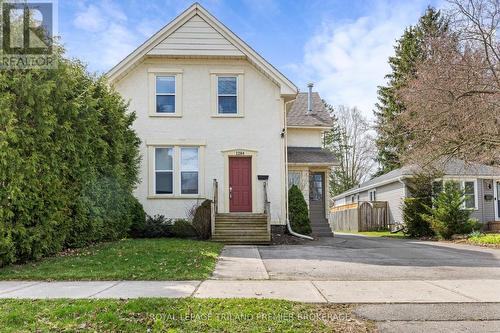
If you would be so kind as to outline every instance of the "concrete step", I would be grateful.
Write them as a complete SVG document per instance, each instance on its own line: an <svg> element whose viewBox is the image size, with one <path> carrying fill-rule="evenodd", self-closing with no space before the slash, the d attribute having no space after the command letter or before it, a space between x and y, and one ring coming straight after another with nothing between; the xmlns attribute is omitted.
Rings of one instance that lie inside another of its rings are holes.
<svg viewBox="0 0 500 333"><path fill-rule="evenodd" d="M258 232L250 230L242 230L236 231L238 230L232 231L225 231L215 230L215 231L214 235L217 236L221 235L226 236L263 236L267 237L268 235L267 231L260 231Z"/></svg>

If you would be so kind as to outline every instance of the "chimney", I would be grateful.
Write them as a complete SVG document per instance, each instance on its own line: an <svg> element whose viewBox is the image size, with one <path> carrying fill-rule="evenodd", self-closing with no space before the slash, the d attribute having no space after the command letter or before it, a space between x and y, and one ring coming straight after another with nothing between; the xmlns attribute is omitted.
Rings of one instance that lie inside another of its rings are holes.
<svg viewBox="0 0 500 333"><path fill-rule="evenodd" d="M314 85L313 83L309 83L307 86L308 88L308 106L307 113L309 114L311 113L313 108L312 97L312 89Z"/></svg>

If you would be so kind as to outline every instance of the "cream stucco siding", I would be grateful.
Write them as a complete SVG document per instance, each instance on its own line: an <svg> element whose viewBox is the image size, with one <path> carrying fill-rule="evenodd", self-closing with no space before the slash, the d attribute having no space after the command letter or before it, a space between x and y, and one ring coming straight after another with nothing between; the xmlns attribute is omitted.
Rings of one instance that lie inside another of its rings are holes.
<svg viewBox="0 0 500 333"><path fill-rule="evenodd" d="M217 179L219 183L219 208L221 212L228 212L226 187L227 151L233 150L240 153L251 152L255 169L253 173L254 193L253 212L263 212L263 198L262 183L256 179L256 175L269 175L269 198L271 202L271 223L276 224L285 224L284 181L284 140L280 135L284 122L284 103L280 96L279 87L245 60L183 59L147 59L114 85L130 104L130 110L137 112L137 119L133 126L142 140L141 149L142 158L140 174L141 180L135 193L149 215L160 214L173 218L186 217L188 209L205 198L212 198L212 179ZM180 145L192 146L204 145L200 157L200 192L198 196L161 198L151 193L151 162L147 147L158 145ZM179 117L150 117L151 89L148 84L152 72L163 69L176 68L182 76L181 96L175 96L181 99L182 111ZM240 117L214 117L211 108L212 99L211 74L221 71L239 73L244 79L244 89L240 97L244 105L244 115Z"/></svg>
<svg viewBox="0 0 500 333"><path fill-rule="evenodd" d="M288 146L293 147L322 147L322 138L323 138L321 129L306 129L292 128L288 128L287 132L288 136Z"/></svg>

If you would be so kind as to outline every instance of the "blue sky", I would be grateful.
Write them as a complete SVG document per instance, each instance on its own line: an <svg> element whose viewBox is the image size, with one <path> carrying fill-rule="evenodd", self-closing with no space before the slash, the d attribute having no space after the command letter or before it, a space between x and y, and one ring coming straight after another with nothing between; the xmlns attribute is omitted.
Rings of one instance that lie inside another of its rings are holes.
<svg viewBox="0 0 500 333"><path fill-rule="evenodd" d="M308 81L314 82L318 91L331 104L357 106L370 118L376 99L376 86L384 83L384 76L389 70L387 59L393 52L394 41L401 35L405 27L416 22L429 3L435 5L435 0L396 1L384 0L369 1L357 0L346 1L336 0L201 0L202 5L294 82L304 91ZM105 72L162 27L191 5L194 1L174 0L59 0L59 33L69 55L78 58L87 63L91 71Z"/></svg>

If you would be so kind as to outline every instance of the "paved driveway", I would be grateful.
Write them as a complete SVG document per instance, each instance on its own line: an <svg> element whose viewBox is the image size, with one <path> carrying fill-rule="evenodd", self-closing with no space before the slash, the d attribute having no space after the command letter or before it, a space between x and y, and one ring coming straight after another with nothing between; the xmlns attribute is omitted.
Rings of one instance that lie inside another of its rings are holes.
<svg viewBox="0 0 500 333"><path fill-rule="evenodd" d="M269 279L290 280L339 280L348 281L377 280L381 281L394 280L444 280L489 279L500 280L500 250L481 247L438 242L425 242L419 241L369 237L350 235L336 235L335 238L326 239L305 243L301 245L259 246L258 251Z"/></svg>

